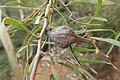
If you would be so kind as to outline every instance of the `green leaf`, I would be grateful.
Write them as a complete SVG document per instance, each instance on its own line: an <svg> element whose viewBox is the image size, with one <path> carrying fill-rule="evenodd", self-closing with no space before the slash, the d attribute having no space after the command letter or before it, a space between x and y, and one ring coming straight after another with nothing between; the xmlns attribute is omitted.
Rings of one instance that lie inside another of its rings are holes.
<svg viewBox="0 0 120 80"><path fill-rule="evenodd" d="M90 32L94 32L103 31L109 31L114 33L115 35L116 33L114 30L110 29L91 29L86 31ZM85 32L82 30L77 30L73 32L75 32L75 34L83 34Z"/></svg>
<svg viewBox="0 0 120 80"><path fill-rule="evenodd" d="M78 67L79 72L80 70L82 74L83 72L83 75L87 77L91 80L96 80L94 76L92 75L85 69L81 66L81 67L82 68Z"/></svg>
<svg viewBox="0 0 120 80"><path fill-rule="evenodd" d="M8 17L3 20L4 24L8 24L12 25L17 28L27 32L33 34L31 35L37 36L34 34L21 23L19 23L21 22L14 19Z"/></svg>
<svg viewBox="0 0 120 80"><path fill-rule="evenodd" d="M82 63L95 64L101 64L99 63L104 64L110 64L108 62L101 60L91 60L83 58L79 58L79 61Z"/></svg>
<svg viewBox="0 0 120 80"><path fill-rule="evenodd" d="M114 40L115 39L105 38L93 37L91 37L91 38L101 41L107 42L114 45L119 46L120 46L120 41Z"/></svg>
<svg viewBox="0 0 120 80"><path fill-rule="evenodd" d="M103 3L103 5L113 5L115 3L111 1L109 1L105 0L107 1L104 0Z"/></svg>
<svg viewBox="0 0 120 80"><path fill-rule="evenodd" d="M28 32L30 32L27 28L18 21L14 19L7 17L9 18L5 18L4 20L4 24L9 24L15 26L15 27L25 31Z"/></svg>
<svg viewBox="0 0 120 80"><path fill-rule="evenodd" d="M52 72L56 80L62 80L60 77L57 73L53 65L52 67Z"/></svg>
<svg viewBox="0 0 120 80"><path fill-rule="evenodd" d="M17 5L24 6L24 4L20 3L19 3L16 1L11 1L9 2L8 2L4 5Z"/></svg>
<svg viewBox="0 0 120 80"><path fill-rule="evenodd" d="M85 32L82 30L77 30L76 29L75 34L83 34Z"/></svg>
<svg viewBox="0 0 120 80"><path fill-rule="evenodd" d="M105 18L97 17L92 18L95 20L104 21L102 22L106 22L109 21Z"/></svg>
<svg viewBox="0 0 120 80"><path fill-rule="evenodd" d="M96 49L91 49L79 47L74 47L73 49L74 51L79 53L80 52L94 52L95 50Z"/></svg>
<svg viewBox="0 0 120 80"><path fill-rule="evenodd" d="M114 33L115 35L116 33L114 30L110 29L91 29L87 31L89 32L93 32L104 31L109 31Z"/></svg>
<svg viewBox="0 0 120 80"><path fill-rule="evenodd" d="M36 72L36 75L40 75L49 74L48 72Z"/></svg>
<svg viewBox="0 0 120 80"><path fill-rule="evenodd" d="M103 31L109 31L114 33L115 35L116 33L114 30L110 29L91 29L86 31L90 32L94 32ZM77 30L73 32L75 32L75 34L83 34L85 32L82 30Z"/></svg>
<svg viewBox="0 0 120 80"><path fill-rule="evenodd" d="M87 24L91 23L96 16L99 12L102 6L102 0L98 0L97 3L98 1L98 5L96 10L93 16Z"/></svg>
<svg viewBox="0 0 120 80"><path fill-rule="evenodd" d="M98 4L98 0L75 0L72 2L78 2L89 3L94 4ZM101 5L113 5L114 3L115 2L109 1L107 1L103 0L103 4Z"/></svg>
<svg viewBox="0 0 120 80"><path fill-rule="evenodd" d="M94 15L93 18L94 20L95 17L99 12L102 6L102 0L97 0L98 4L98 6Z"/></svg>

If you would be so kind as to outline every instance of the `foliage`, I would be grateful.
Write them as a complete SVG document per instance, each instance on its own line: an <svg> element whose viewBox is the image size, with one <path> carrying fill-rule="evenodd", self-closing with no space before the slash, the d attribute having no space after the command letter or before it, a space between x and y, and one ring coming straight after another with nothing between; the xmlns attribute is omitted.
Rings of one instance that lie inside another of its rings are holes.
<svg viewBox="0 0 120 80"><path fill-rule="evenodd" d="M108 64L115 66L111 63L110 63L108 58L107 57L110 53L113 48L113 46L120 46L120 42L116 39L118 39L120 35L120 28L118 27L119 23L119 19L115 19L120 15L115 12L111 12L109 9L108 12L107 13L107 8L110 9L114 9L113 10L117 7L116 11L119 7L119 5L114 5L114 2L110 1L94 0L70 0L72 1L66 0L56 0L56 2L54 6L52 3L52 7L49 10L49 14L53 14L52 15L48 15L49 23L50 23L48 27L52 29L58 26L64 25L68 25L73 28L74 28L76 34L85 36L85 37L109 43L112 44L109 49L107 54L104 54L108 61L99 60L95 60L87 59L88 58L84 56L83 55L81 59L80 53L88 53L92 54L97 53L104 53L97 47L97 43L95 41L91 44L81 45L74 44L72 47L73 55L72 53L73 62L63 58L59 57L60 58L66 62L67 63L60 62L56 62L66 67L72 69L74 73L78 73L84 75L87 79L92 80L96 80L94 76L89 73L79 62L81 62L83 66L85 63L90 64L101 64L99 63ZM31 45L33 48L37 44L33 44L34 38L39 38L38 34L41 32L42 27L44 24L44 14L46 7L47 3L43 0L21 0L21 2L13 1L6 2L4 5L0 6L0 9L3 9L3 12L1 12L3 17L4 18L0 24L4 24L8 29L9 34L13 34L12 36L21 30L25 32L26 32L25 37L26 37L21 44L23 46L18 47L19 49L17 53L23 55L24 55L24 60L22 64L24 65L24 75L26 78L30 76L29 73L31 72L34 61L34 59L29 68L28 64L28 60L30 53L31 49ZM59 76L60 75L56 73L54 66L52 66L52 70L51 68L52 73L56 80L61 80ZM46 44L55 44L46 40L47 40L46 38L43 43L43 47ZM8 9L5 8L17 10L16 11L6 10ZM111 13L117 14L117 16L113 16L113 14ZM82 79L84 77L78 76ZM112 21L116 20L115 21L115 22ZM2 38L1 35L0 38ZM89 56L89 55L90 54L86 55ZM53 1L55 0L50 0ZM108 14L109 11L109 16ZM0 20L2 19L1 17ZM50 55L52 58L51 54ZM55 53L54 56L55 58Z"/></svg>

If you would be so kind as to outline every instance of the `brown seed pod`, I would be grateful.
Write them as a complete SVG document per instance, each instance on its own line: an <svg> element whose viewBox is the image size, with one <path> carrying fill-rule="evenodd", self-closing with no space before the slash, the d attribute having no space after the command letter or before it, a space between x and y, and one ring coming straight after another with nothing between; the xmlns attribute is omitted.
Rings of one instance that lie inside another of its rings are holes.
<svg viewBox="0 0 120 80"><path fill-rule="evenodd" d="M73 43L89 43L93 41L90 39L86 39L76 35L77 34L75 34L73 29L64 25L65 26L61 26L56 28L51 31L48 31L48 35L51 40L59 47L63 48L67 48L69 46Z"/></svg>

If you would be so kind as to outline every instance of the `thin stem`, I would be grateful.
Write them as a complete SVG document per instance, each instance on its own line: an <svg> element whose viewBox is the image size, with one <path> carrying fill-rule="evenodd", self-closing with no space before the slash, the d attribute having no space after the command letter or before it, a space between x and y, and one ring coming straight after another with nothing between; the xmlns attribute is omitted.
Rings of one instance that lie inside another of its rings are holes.
<svg viewBox="0 0 120 80"><path fill-rule="evenodd" d="M22 20L24 18L24 14L23 9L19 9L20 17ZM20 2L22 1L18 0L18 3L22 3ZM17 7L22 7L20 5Z"/></svg>
<svg viewBox="0 0 120 80"><path fill-rule="evenodd" d="M114 47L114 45L112 45L107 53L107 57L109 55ZM115 40L116 40L120 37L120 33L116 36Z"/></svg>
<svg viewBox="0 0 120 80"><path fill-rule="evenodd" d="M93 35L88 32L86 27L84 26L90 25L90 24L95 16L97 15L97 12L95 12L94 17L93 15L92 19L89 20L88 23L83 23L75 20L76 18L72 13L68 7L67 8L67 4L66 6L65 3L61 0L60 1L64 6L70 14L69 18L75 22L81 24L85 25L80 27L82 28L83 32L84 31L86 36L89 38L93 37L91 36ZM110 65L112 65L117 71L117 69L111 62L108 58L108 56L103 53L97 46L95 42L97 41L93 40L92 44L93 44L95 48L99 50L100 53L107 58L107 59L110 63ZM72 16L75 18L74 20L72 17ZM97 10L95 11L98 11L98 7Z"/></svg>
<svg viewBox="0 0 120 80"><path fill-rule="evenodd" d="M40 60L41 51L42 47L42 39L44 35L45 31L48 26L48 14L50 10L49 11L51 4L52 0L49 0L49 4L48 2L46 9L45 14L44 24L43 27L39 36L40 36L39 40L38 41L37 53L35 57L35 60L32 71L31 70L30 80L35 80L36 71L37 71L38 64Z"/></svg>
<svg viewBox="0 0 120 80"><path fill-rule="evenodd" d="M62 0L59 1L63 4L63 5L70 14L69 19L77 23L82 24L82 25L87 25L88 26L89 25L89 26L99 26L100 24L89 24L89 23L83 23L83 22L77 21L77 18L72 13L69 8L67 7L68 5L65 5L65 3ZM72 18L72 16L74 17ZM74 19L73 19L74 18Z"/></svg>
<svg viewBox="0 0 120 80"><path fill-rule="evenodd" d="M80 67L81 65L79 61L74 53L74 50L73 52L71 45L70 48L72 53L72 57L76 60L74 61L78 61L77 62Z"/></svg>

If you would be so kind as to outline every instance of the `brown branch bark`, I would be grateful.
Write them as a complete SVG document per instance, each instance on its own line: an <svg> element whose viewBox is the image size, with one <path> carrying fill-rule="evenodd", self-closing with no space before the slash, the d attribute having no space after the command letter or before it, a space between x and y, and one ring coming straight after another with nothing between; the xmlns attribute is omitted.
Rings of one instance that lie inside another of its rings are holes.
<svg viewBox="0 0 120 80"><path fill-rule="evenodd" d="M51 1L53 0L49 0L49 4L48 2L46 9L45 14L44 24L40 34L40 39L38 41L37 54L36 52L35 60L32 71L31 70L30 80L35 80L36 71L37 71L38 64L40 60L41 49L42 45L42 39L46 29L48 26L48 14L50 10L49 10L51 5Z"/></svg>

